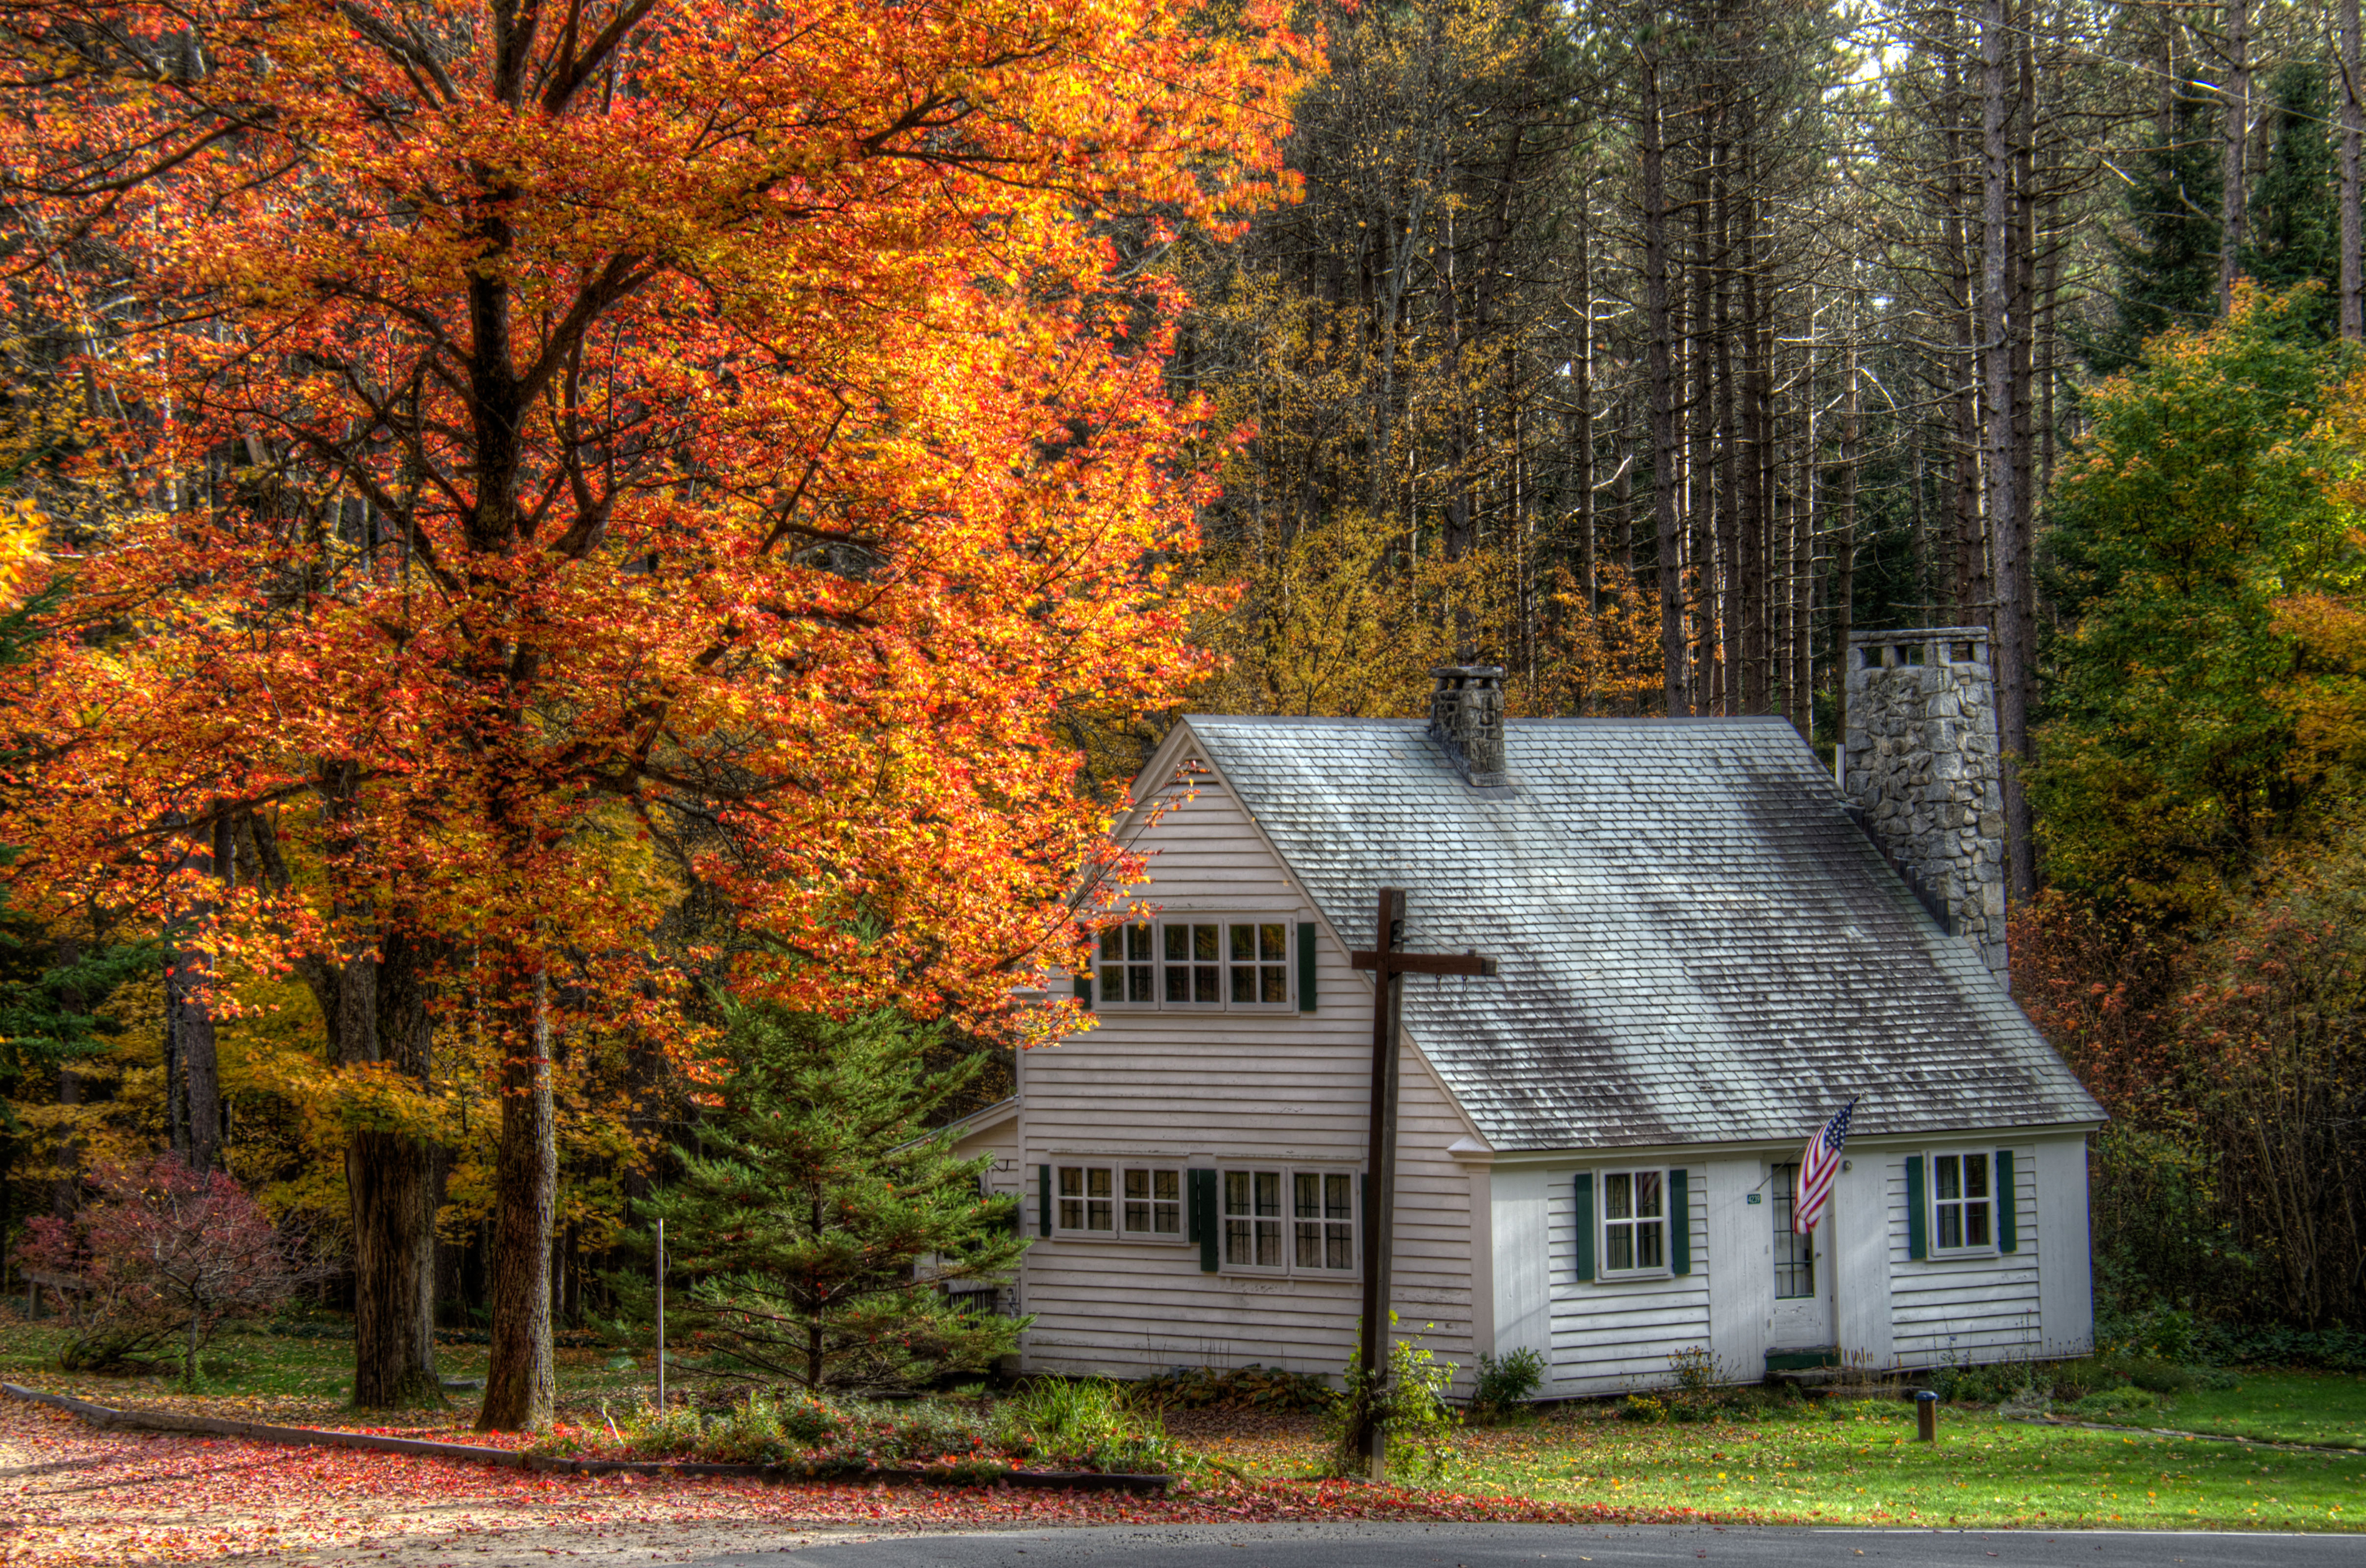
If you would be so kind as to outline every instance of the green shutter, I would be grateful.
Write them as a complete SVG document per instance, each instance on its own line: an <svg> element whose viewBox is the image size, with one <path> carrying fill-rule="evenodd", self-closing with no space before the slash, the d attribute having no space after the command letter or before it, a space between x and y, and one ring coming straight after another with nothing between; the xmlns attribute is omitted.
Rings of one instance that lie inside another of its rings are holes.
<svg viewBox="0 0 2366 1568"><path fill-rule="evenodd" d="M1909 1156L1905 1162L1907 1185L1908 1231L1908 1251L1910 1259L1921 1260L1927 1258L1926 1224L1927 1221L1923 1160L1921 1156Z"/></svg>
<svg viewBox="0 0 2366 1568"><path fill-rule="evenodd" d="M1052 1233L1053 1198L1052 1168L1047 1164L1039 1166L1039 1235L1048 1237Z"/></svg>
<svg viewBox="0 0 2366 1568"><path fill-rule="evenodd" d="M1691 1273L1691 1228L1687 1167L1672 1168L1669 1174L1670 1224L1670 1253L1672 1271L1678 1276Z"/></svg>
<svg viewBox="0 0 2366 1568"><path fill-rule="evenodd" d="M1200 1268L1203 1272L1217 1272L1220 1266L1219 1247L1220 1220L1218 1205L1219 1175L1213 1169L1198 1169L1188 1172L1191 1234L1199 1241Z"/></svg>
<svg viewBox="0 0 2366 1568"><path fill-rule="evenodd" d="M1592 1173L1581 1171L1574 1177L1576 1278L1581 1281L1591 1281L1595 1278L1594 1181Z"/></svg>
<svg viewBox="0 0 2366 1568"><path fill-rule="evenodd" d="M1301 1012L1311 1013L1317 1010L1316 964L1316 925L1313 922L1299 922L1298 927L1298 1006Z"/></svg>
<svg viewBox="0 0 2366 1568"><path fill-rule="evenodd" d="M1074 993L1087 1010L1094 1010L1094 986L1090 973L1079 972L1074 976Z"/></svg>
<svg viewBox="0 0 2366 1568"><path fill-rule="evenodd" d="M1997 1221L2000 1250L2005 1253L2017 1253L2017 1191L2014 1181L2014 1155L2011 1149L1999 1149L1995 1155L1995 1181L1998 1205Z"/></svg>

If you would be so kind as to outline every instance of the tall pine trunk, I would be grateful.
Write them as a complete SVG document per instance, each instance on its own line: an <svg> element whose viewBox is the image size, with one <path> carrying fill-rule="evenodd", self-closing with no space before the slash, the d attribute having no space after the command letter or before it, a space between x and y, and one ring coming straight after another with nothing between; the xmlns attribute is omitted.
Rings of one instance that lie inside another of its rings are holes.
<svg viewBox="0 0 2366 1568"><path fill-rule="evenodd" d="M1671 716L1685 713L1685 655L1682 561L1683 546L1676 484L1679 440L1673 344L1667 196L1665 181L1665 124L1657 39L1647 35L1640 48L1643 227L1645 231L1645 283L1657 558L1664 708Z"/></svg>
<svg viewBox="0 0 2366 1568"><path fill-rule="evenodd" d="M2224 8L2227 69L2223 126L2222 167L2222 225L2218 300L2221 315L2230 310L2248 230L2247 171L2250 120L2249 0L2227 0Z"/></svg>
<svg viewBox="0 0 2366 1568"><path fill-rule="evenodd" d="M1997 604L1993 632L2000 742L2003 753L2009 895L2022 901L2034 895L2034 857L2023 770L2028 752L2028 702L2031 670L2026 637L2030 575L2015 456L2013 381L2015 325L2011 314L2012 161L2008 130L2012 104L2005 0L1985 0L1981 15L1982 193L1981 333L1989 525L1995 556Z"/></svg>
<svg viewBox="0 0 2366 1568"><path fill-rule="evenodd" d="M2361 236L2360 187L2361 144L2366 144L2366 84L2361 84L2360 0L2340 0L2340 66L2342 95L2340 107L2339 317L2341 336L2355 343L2366 330L2366 304L2361 303L2361 244L2366 244L2366 236Z"/></svg>

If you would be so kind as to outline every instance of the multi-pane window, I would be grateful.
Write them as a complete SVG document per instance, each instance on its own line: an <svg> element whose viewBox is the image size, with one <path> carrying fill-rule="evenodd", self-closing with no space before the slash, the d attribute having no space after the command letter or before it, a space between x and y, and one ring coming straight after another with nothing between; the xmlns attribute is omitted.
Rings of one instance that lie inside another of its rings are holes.
<svg viewBox="0 0 2366 1568"><path fill-rule="evenodd" d="M1934 1248L1939 1251L1986 1250L1995 1246L1993 1172L1991 1156L1985 1151L1939 1154L1932 1157L1932 1194Z"/></svg>
<svg viewBox="0 0 2366 1568"><path fill-rule="evenodd" d="M1294 1244L1293 1267L1301 1269L1346 1270L1355 1268L1353 1190L1355 1184L1349 1174L1300 1171L1292 1173Z"/></svg>
<svg viewBox="0 0 2366 1568"><path fill-rule="evenodd" d="M1122 1229L1130 1236L1178 1239L1183 1236L1182 1175L1179 1169L1133 1168L1123 1170Z"/></svg>
<svg viewBox="0 0 2366 1568"><path fill-rule="evenodd" d="M1109 1165L1064 1164L1053 1167L1054 1233L1066 1235L1179 1241L1185 1239L1184 1172L1178 1168L1131 1168Z"/></svg>
<svg viewBox="0 0 2366 1568"><path fill-rule="evenodd" d="M1221 1005L1225 998L1222 986L1222 923L1201 923L1173 921L1165 923L1165 1000L1171 1005Z"/></svg>
<svg viewBox="0 0 2366 1568"><path fill-rule="evenodd" d="M1095 938L1096 1005L1117 1008L1222 1009L1281 1009L1292 1003L1293 940L1290 924L1282 920L1188 918L1106 927Z"/></svg>
<svg viewBox="0 0 2366 1568"><path fill-rule="evenodd" d="M1225 1267L1312 1274L1351 1273L1358 1267L1356 1252L1358 1180L1352 1173L1331 1170L1227 1169L1221 1173L1222 1261Z"/></svg>
<svg viewBox="0 0 2366 1568"><path fill-rule="evenodd" d="M1111 1168L1065 1165L1055 1168L1057 1201L1056 1210L1056 1230L1064 1232L1112 1235L1116 1226Z"/></svg>
<svg viewBox="0 0 2366 1568"><path fill-rule="evenodd" d="M1236 1268L1278 1269L1283 1267L1281 1199L1283 1172L1268 1170L1228 1170L1223 1173L1223 1263Z"/></svg>
<svg viewBox="0 0 2366 1568"><path fill-rule="evenodd" d="M1792 1164L1774 1166L1771 1183L1774 1194L1773 1241L1775 1296L1779 1299L1813 1298L1816 1294L1812 1235L1795 1235L1793 1227L1798 1184L1799 1166Z"/></svg>
<svg viewBox="0 0 2366 1568"><path fill-rule="evenodd" d="M1667 1267L1666 1179L1664 1169L1608 1171L1603 1174L1602 1267L1605 1274L1632 1273L1662 1270Z"/></svg>
<svg viewBox="0 0 2366 1568"><path fill-rule="evenodd" d="M1230 1001L1236 1004L1279 1005L1288 1001L1288 928L1281 922L1235 923L1229 925Z"/></svg>
<svg viewBox="0 0 2366 1568"><path fill-rule="evenodd" d="M1100 932L1098 974L1103 1000L1108 1003L1151 1004L1156 1000L1154 932L1146 923L1107 928Z"/></svg>

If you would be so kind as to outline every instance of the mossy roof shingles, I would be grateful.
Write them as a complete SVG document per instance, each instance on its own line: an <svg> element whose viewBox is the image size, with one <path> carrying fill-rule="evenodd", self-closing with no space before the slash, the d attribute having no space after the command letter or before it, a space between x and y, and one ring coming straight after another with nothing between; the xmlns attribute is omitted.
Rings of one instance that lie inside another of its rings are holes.
<svg viewBox="0 0 2366 1568"><path fill-rule="evenodd" d="M1491 1145L1503 1151L1803 1137L1853 1095L1858 1135L2100 1121L2101 1111L1966 942L1940 929L1850 818L1828 773L1781 718L1513 721L1508 728L1509 793L1487 795L1468 788L1416 721L1191 717L1189 730L1331 922L1354 946L1369 945L1378 888L1408 889L1407 947L1428 952L1476 950L1500 961L1496 978L1410 976L1405 983L1406 1027Z"/></svg>

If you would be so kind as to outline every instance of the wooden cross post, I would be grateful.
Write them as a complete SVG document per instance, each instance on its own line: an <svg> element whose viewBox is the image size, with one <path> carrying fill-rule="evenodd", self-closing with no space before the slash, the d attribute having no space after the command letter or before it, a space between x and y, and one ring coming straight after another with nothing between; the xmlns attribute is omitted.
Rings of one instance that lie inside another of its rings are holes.
<svg viewBox="0 0 2366 1568"><path fill-rule="evenodd" d="M1401 952L1406 896L1401 888L1380 889L1374 950L1350 953L1352 968L1376 973L1359 1357L1364 1385L1348 1419L1354 1450L1369 1457L1371 1480L1379 1483L1386 1478L1385 1435L1372 1415L1372 1405L1384 1388L1387 1371L1399 1077L1402 976L1407 973L1494 976L1496 961L1475 954L1418 954Z"/></svg>

